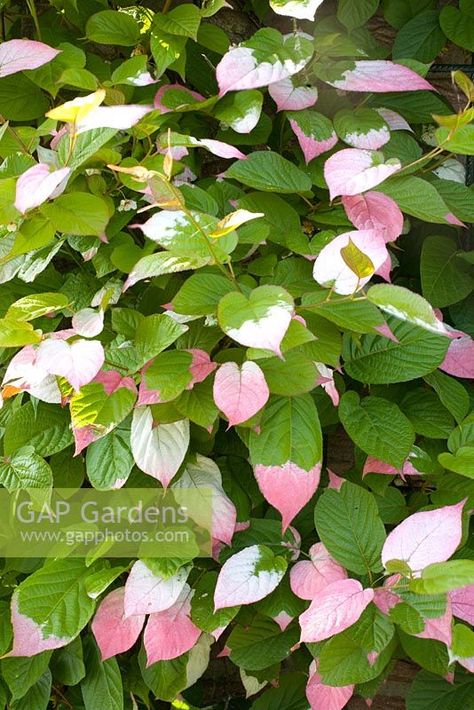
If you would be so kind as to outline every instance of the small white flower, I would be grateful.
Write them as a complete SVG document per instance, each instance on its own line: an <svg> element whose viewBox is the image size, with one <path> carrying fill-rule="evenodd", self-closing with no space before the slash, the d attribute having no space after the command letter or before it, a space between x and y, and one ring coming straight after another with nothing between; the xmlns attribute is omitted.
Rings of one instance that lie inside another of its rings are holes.
<svg viewBox="0 0 474 710"><path fill-rule="evenodd" d="M117 209L118 209L119 212L123 212L135 210L137 209L137 203L135 200L129 199L122 199Z"/></svg>

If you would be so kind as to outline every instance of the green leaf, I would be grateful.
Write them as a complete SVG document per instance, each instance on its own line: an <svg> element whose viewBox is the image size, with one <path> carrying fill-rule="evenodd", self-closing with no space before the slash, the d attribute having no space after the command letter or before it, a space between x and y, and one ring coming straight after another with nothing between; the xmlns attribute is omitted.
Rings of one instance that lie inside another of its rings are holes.
<svg viewBox="0 0 474 710"><path fill-rule="evenodd" d="M15 75L5 77L0 80L0 103L2 116L6 119L23 122L32 120L43 116L49 108L49 104L45 94L41 91L39 87L23 74L16 73Z"/></svg>
<svg viewBox="0 0 474 710"><path fill-rule="evenodd" d="M446 408L455 418L458 423L462 421L469 411L470 406L468 393L461 383L452 377L438 370L437 370L424 377L425 382L433 388L437 394L441 402Z"/></svg>
<svg viewBox="0 0 474 710"><path fill-rule="evenodd" d="M389 612L390 619L396 624L405 632L409 634L415 635L422 632L425 627L425 621L420 613L414 608L407 603L402 602L396 604Z"/></svg>
<svg viewBox="0 0 474 710"><path fill-rule="evenodd" d="M307 675L298 671L281 674L278 686L270 688L258 697L252 705L252 710L308 710L308 703L305 692L307 681Z"/></svg>
<svg viewBox="0 0 474 710"><path fill-rule="evenodd" d="M386 384L398 382L404 382L424 376L438 367L443 361L450 342L448 338L429 332L425 329L389 316L387 322L398 342L390 340L380 335L363 335L359 342L346 336L343 349L343 355L347 374L354 379L362 382L374 384Z"/></svg>
<svg viewBox="0 0 474 710"><path fill-rule="evenodd" d="M216 105L213 112L217 119L234 130L239 133L248 133L257 123L261 113L263 101L263 96L261 92L253 89L254 90L246 90L226 95Z"/></svg>
<svg viewBox="0 0 474 710"><path fill-rule="evenodd" d="M239 611L240 607L228 607L214 611L214 606L213 602L218 573L214 571L210 571L200 578L194 589L195 590L191 601L191 619L199 628L206 632L210 633L219 628L228 626Z"/></svg>
<svg viewBox="0 0 474 710"><path fill-rule="evenodd" d="M30 344L41 342L41 331L33 329L33 326L29 323L24 321L2 318L0 321L0 348L19 347Z"/></svg>
<svg viewBox="0 0 474 710"><path fill-rule="evenodd" d="M83 236L99 236L103 234L110 217L107 203L100 197L84 192L75 192L62 195L53 202L42 206L41 211L51 222L56 230L60 232Z"/></svg>
<svg viewBox="0 0 474 710"><path fill-rule="evenodd" d="M314 361L307 356L300 352L291 350L285 354L285 360L275 357L259 360L258 363L263 372L271 393L289 397L303 394L314 389L317 374Z"/></svg>
<svg viewBox="0 0 474 710"><path fill-rule="evenodd" d="M72 155L70 155L70 142L69 135L65 135L59 142L58 149L58 159L61 166L68 166L75 170L91 158L117 133L117 129L109 128L97 128L83 132L76 137Z"/></svg>
<svg viewBox="0 0 474 710"><path fill-rule="evenodd" d="M190 369L192 362L192 356L190 352L172 350L158 355L143 374L143 378L146 385L147 390L157 390L160 403L164 403L173 400L177 397L185 390L192 380L192 375Z"/></svg>
<svg viewBox="0 0 474 710"><path fill-rule="evenodd" d="M332 294L331 299L327 301L327 290L319 292L304 294L302 301L302 309L314 312L334 323L342 330L348 330L359 333L373 333L375 328L380 326L385 323L384 317L376 307L367 300L347 300L347 298Z"/></svg>
<svg viewBox="0 0 474 710"><path fill-rule="evenodd" d="M259 434L251 430L249 441L250 458L254 465L259 464L270 466L283 464L290 461L306 471L314 467L322 458L322 437L317 410L313 400L310 395L304 395L297 397L274 397L267 403L261 420Z"/></svg>
<svg viewBox="0 0 474 710"><path fill-rule="evenodd" d="M70 403L71 420L74 427L79 429L94 424L94 429L99 433L105 433L112 426L119 424L131 411L136 399L136 392L128 387L122 386L109 394L101 382L91 382L81 387L72 397Z"/></svg>
<svg viewBox="0 0 474 710"><path fill-rule="evenodd" d="M447 223L446 215L450 212L448 207L433 185L419 177L408 175L401 177L395 177L390 179L378 187L377 189L395 200L402 211L417 218L430 223Z"/></svg>
<svg viewBox="0 0 474 710"><path fill-rule="evenodd" d="M446 646L441 642L429 639L424 639L409 635L399 629L398 633L402 648L409 658L426 670L441 676L445 676L448 670L449 664L449 658Z"/></svg>
<svg viewBox="0 0 474 710"><path fill-rule="evenodd" d="M351 391L344 394L341 399L339 406L339 413L341 421L346 431L354 442L368 454L388 463L400 469L408 456L415 441L415 432L410 422L397 405L382 398L369 396L361 400L356 392Z"/></svg>
<svg viewBox="0 0 474 710"><path fill-rule="evenodd" d="M7 319L26 321L32 320L47 314L52 314L67 307L69 302L67 297L63 294L59 293L39 293L32 295L23 297L13 303L9 308L6 314Z"/></svg>
<svg viewBox="0 0 474 710"><path fill-rule="evenodd" d="M94 601L87 595L85 587L85 580L89 570L82 559L66 558L55 560L50 560L42 567L21 582L15 591L19 612L41 626L43 637L55 636L71 640L76 637L92 616L95 606Z"/></svg>
<svg viewBox="0 0 474 710"><path fill-rule="evenodd" d="M437 4L436 0L382 0L382 9L385 19L395 28L400 29L413 18L418 14L426 10L431 10L435 8Z"/></svg>
<svg viewBox="0 0 474 710"><path fill-rule="evenodd" d="M197 269L208 264L212 259L210 254L196 258L191 256L183 255L175 255L168 252L165 251L141 257L133 266L128 277L126 284L126 289L144 279L155 278L166 274ZM184 249L190 253L191 249L188 243ZM204 244L201 243L201 251L205 251Z"/></svg>
<svg viewBox="0 0 474 710"><path fill-rule="evenodd" d="M455 7L449 6L443 7L440 14L440 23L444 32L449 39L456 44L470 51L474 51L474 29L473 25L474 15L474 4L473 0L460 0L459 9Z"/></svg>
<svg viewBox="0 0 474 710"><path fill-rule="evenodd" d="M407 710L455 710L468 707L474 692L474 679L472 674L464 674L457 672L454 680L450 682L426 671L420 671L414 680L409 690L407 701Z"/></svg>
<svg viewBox="0 0 474 710"><path fill-rule="evenodd" d="M46 404L42 402L35 408L32 403L28 402L14 412L10 418L5 431L4 442L4 451L7 456L25 446L33 446L37 454L43 456L50 456L68 447L73 441L69 419L65 411L55 405Z"/></svg>
<svg viewBox="0 0 474 710"><path fill-rule="evenodd" d="M150 40L150 47L157 70L157 77L161 76L169 66L179 61L185 54L186 37L168 34L164 32L152 29Z"/></svg>
<svg viewBox="0 0 474 710"><path fill-rule="evenodd" d="M225 177L237 180L243 184L256 189L270 192L287 193L296 193L307 192L311 190L311 179L301 170L292 163L276 153L269 151L257 151L250 154L246 160L235 161L225 173Z"/></svg>
<svg viewBox="0 0 474 710"><path fill-rule="evenodd" d="M137 23L131 15L122 12L110 10L106 10L93 14L89 19L86 25L86 36L90 41L108 45L131 46L136 45L140 38L140 31Z"/></svg>
<svg viewBox="0 0 474 710"><path fill-rule="evenodd" d="M33 708L36 710L47 710L49 703L51 694L52 680L51 672L47 669L43 675L38 680L35 684L31 686L26 694L21 699L13 701L10 705L10 710L29 710Z"/></svg>
<svg viewBox="0 0 474 710"><path fill-rule="evenodd" d="M455 624L453 631L453 636L451 648L452 654L457 658L462 659L466 659L474 657L474 631L463 624Z"/></svg>
<svg viewBox="0 0 474 710"><path fill-rule="evenodd" d="M454 153L465 155L474 155L474 125L468 124L469 125L462 126L456 129L452 138L448 138L452 131L447 127L441 127L436 130L436 137L438 145L442 146L444 150L450 151Z"/></svg>
<svg viewBox="0 0 474 710"><path fill-rule="evenodd" d="M218 416L218 411L213 398L213 378L208 377L205 381L197 384L190 390L185 390L173 404L176 408L184 417L188 418L197 425L206 429L211 430Z"/></svg>
<svg viewBox="0 0 474 710"><path fill-rule="evenodd" d="M443 325L437 318L430 304L418 294L413 292L406 288L389 284L377 284L369 289L366 297L383 311L400 319L423 327L432 332L441 334L445 334Z"/></svg>
<svg viewBox="0 0 474 710"><path fill-rule="evenodd" d="M332 489L326 490L319 499L315 508L315 524L319 537L332 556L342 565L356 574L371 574L371 571L379 572L382 568L380 558L381 550L385 540L385 528L379 516L377 506L373 497L368 491L346 480L339 491Z"/></svg>
<svg viewBox="0 0 474 710"><path fill-rule="evenodd" d="M233 284L223 276L211 273L194 274L188 278L173 298L172 302L174 309L177 313L188 315L208 315L217 312L217 306L222 297L234 290Z"/></svg>
<svg viewBox="0 0 474 710"><path fill-rule="evenodd" d="M73 686L80 682L84 677L86 672L83 657L83 652L81 638L79 637L63 648L54 651L51 661L51 666L55 680L59 680L63 685Z"/></svg>
<svg viewBox="0 0 474 710"><path fill-rule="evenodd" d="M199 27L201 20L201 14L199 8L189 3L171 9L166 15L161 13L155 13L153 20L154 28L161 32L162 31L168 34L189 37L196 40Z"/></svg>
<svg viewBox="0 0 474 710"><path fill-rule="evenodd" d="M361 27L374 15L378 8L379 4L379 0L358 0L356 4L351 0L340 0L337 9L337 19L350 31Z"/></svg>
<svg viewBox="0 0 474 710"><path fill-rule="evenodd" d="M85 655L86 675L81 684L81 689L85 710L97 710L98 706L102 710L123 710L124 706L122 679L119 667L116 658L111 658L103 662L95 643L92 638L88 637L85 644Z"/></svg>
<svg viewBox="0 0 474 710"><path fill-rule="evenodd" d="M457 258L458 248L454 240L444 236L429 236L424 240L421 257L420 269L423 294L434 307L442 307L456 303L470 294L474 287L474 280L469 271L469 267Z"/></svg>
<svg viewBox="0 0 474 710"><path fill-rule="evenodd" d="M429 565L423 569L421 577L410 581L410 590L419 594L437 594L446 592L469 585L474 584L474 560L467 560L458 559L440 563L436 563Z"/></svg>
<svg viewBox="0 0 474 710"><path fill-rule="evenodd" d="M8 491L31 488L51 488L53 484L53 478L51 468L42 457L35 453L31 447L26 447L14 453L14 454L7 459L0 459L0 482Z"/></svg>
<svg viewBox="0 0 474 710"><path fill-rule="evenodd" d="M14 701L21 699L27 694L29 690L43 675L48 667L51 656L51 651L46 651L31 657L14 657L2 659L0 663L2 675L8 686L13 697Z"/></svg>
<svg viewBox="0 0 474 710"><path fill-rule="evenodd" d="M230 658L234 664L247 670L260 670L283 660L290 655L292 647L298 642L300 631L296 624L290 625L283 633L277 623L269 619L257 615L249 626L236 625L227 640L227 645L231 649Z"/></svg>
<svg viewBox="0 0 474 710"><path fill-rule="evenodd" d="M455 454L447 453L441 453L438 457L438 461L444 468L469 478L474 478L474 446L465 446L458 449Z"/></svg>
<svg viewBox="0 0 474 710"><path fill-rule="evenodd" d="M398 33L393 46L393 50L392 54L394 61L406 59L414 59L420 62L426 63L430 63L437 57L444 45L446 38L440 26L439 19L439 13L436 9L417 14L417 15L404 25Z"/></svg>
<svg viewBox="0 0 474 710"><path fill-rule="evenodd" d="M135 346L140 360L141 366L164 350L188 330L185 325L178 323L170 317L163 314L154 314L143 319L137 330L135 340Z"/></svg>
<svg viewBox="0 0 474 710"><path fill-rule="evenodd" d="M93 487L99 490L112 490L117 488L119 482L126 481L134 465L134 460L131 452L129 431L114 429L105 436L87 447L86 460L87 476Z"/></svg>
<svg viewBox="0 0 474 710"><path fill-rule="evenodd" d="M318 671L323 683L332 685L341 686L357 683L364 683L378 676L388 663L396 647L396 643L394 639L380 654L371 666L367 658L367 651L360 646L351 636L352 629L349 630L337 635L324 644L319 659Z"/></svg>
<svg viewBox="0 0 474 710"><path fill-rule="evenodd" d="M439 403L438 399L435 393L422 388L416 388L408 393L402 400L401 407L413 426L416 433L428 438L439 439L447 439L455 425L454 420L447 409Z"/></svg>

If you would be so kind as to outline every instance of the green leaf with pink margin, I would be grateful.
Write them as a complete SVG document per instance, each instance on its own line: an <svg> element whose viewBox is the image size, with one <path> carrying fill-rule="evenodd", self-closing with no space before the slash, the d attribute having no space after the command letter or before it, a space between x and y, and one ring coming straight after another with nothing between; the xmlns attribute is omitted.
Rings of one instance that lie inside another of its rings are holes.
<svg viewBox="0 0 474 710"><path fill-rule="evenodd" d="M329 638L352 626L359 618L364 610L374 598L374 589L364 589L359 581L352 579L341 579L330 584L314 598L309 608L300 615L301 637L301 642L318 642Z"/></svg>
<svg viewBox="0 0 474 710"><path fill-rule="evenodd" d="M229 91L258 88L277 82L301 71L311 59L314 49L311 41L305 36L300 33L291 34L284 38L276 29L265 28L259 30L248 40L237 47L229 49L216 67L216 76L219 87L219 95L222 96Z"/></svg>
<svg viewBox="0 0 474 710"><path fill-rule="evenodd" d="M293 111L286 114L291 127L297 138L305 159L305 162L308 163L323 153L332 149L337 144L338 139L331 120L322 114L310 109L299 111Z"/></svg>
<svg viewBox="0 0 474 710"><path fill-rule="evenodd" d="M14 39L2 43L0 46L0 78L23 71L35 69L53 60L62 51L53 48L41 42L27 39Z"/></svg>
<svg viewBox="0 0 474 710"><path fill-rule="evenodd" d="M263 545L255 545L245 548L232 556L226 561L220 570L214 596L215 610L240 605L247 605L265 598L276 588L282 579L287 569L287 563L284 557L275 555L269 548Z"/></svg>
<svg viewBox="0 0 474 710"><path fill-rule="evenodd" d="M382 561L385 567L392 560L399 560L407 563L414 574L419 577L423 569L431 564L448 560L454 553L461 542L462 534L462 513L466 500L456 504L432 510L418 512L408 517L389 534L382 549Z"/></svg>
<svg viewBox="0 0 474 710"><path fill-rule="evenodd" d="M167 487L178 471L185 457L189 444L189 420L183 419L174 422L162 424L154 422L150 407L142 406L134 409L131 432L131 443L132 453L136 464L144 472L160 481L163 486Z"/></svg>
<svg viewBox="0 0 474 710"><path fill-rule="evenodd" d="M89 597L86 590L86 578L92 571L86 567L84 560L71 558L46 561L46 564L22 581L15 591L11 604L11 617L13 629L13 647L10 656L33 656L45 650L59 648L66 645L76 637L92 616L95 606L94 600Z"/></svg>
<svg viewBox="0 0 474 710"><path fill-rule="evenodd" d="M218 310L218 323L227 336L244 346L270 350L281 357L280 345L291 321L294 308L293 300L289 293L277 286L262 286L251 291L248 297L238 291L227 294L219 301Z"/></svg>
<svg viewBox="0 0 474 710"><path fill-rule="evenodd" d="M217 371L214 381L213 392L214 402L227 418L231 427L246 421L256 414L267 402L269 395L269 390L263 372L256 362L247 361L240 367L236 362L228 362L221 365Z"/></svg>
<svg viewBox="0 0 474 710"><path fill-rule="evenodd" d="M144 634L144 645L147 657L147 667L159 661L167 661L179 657L194 647L202 632L190 619L192 590L186 583L180 595L174 604L164 611L153 613L149 617Z"/></svg>
<svg viewBox="0 0 474 710"><path fill-rule="evenodd" d="M120 587L109 593L102 601L97 610L91 625L92 630L101 654L102 661L129 650L135 643L139 636L145 621L145 614L124 617L124 599L125 587Z"/></svg>
<svg viewBox="0 0 474 710"><path fill-rule="evenodd" d="M256 90L246 90L228 95L221 99L214 109L214 116L222 123L225 129L226 125L238 133L246 134L251 132L255 127L259 121L262 109L263 99L262 93Z"/></svg>
<svg viewBox="0 0 474 710"><path fill-rule="evenodd" d="M322 457L322 437L317 410L311 395L303 395L298 397L273 397L265 408L258 433L252 429L249 441L250 457L258 484L267 501L282 514L282 524L284 531L301 509L307 504L314 494L319 483Z"/></svg>
<svg viewBox="0 0 474 710"><path fill-rule="evenodd" d="M373 188L401 169L401 162L396 159L390 159L385 163L383 154L375 151L357 149L353 148L339 151L326 160L324 168L324 176L329 188L331 201L338 196L357 195Z"/></svg>

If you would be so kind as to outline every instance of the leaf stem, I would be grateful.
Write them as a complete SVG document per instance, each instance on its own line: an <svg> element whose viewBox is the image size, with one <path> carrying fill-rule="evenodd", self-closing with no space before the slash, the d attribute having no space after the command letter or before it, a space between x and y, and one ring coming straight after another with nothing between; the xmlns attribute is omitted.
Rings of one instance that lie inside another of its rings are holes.
<svg viewBox="0 0 474 710"><path fill-rule="evenodd" d="M35 0L27 0L27 4L35 26L38 40L42 41L41 31L40 27L36 8L35 4Z"/></svg>
<svg viewBox="0 0 474 710"><path fill-rule="evenodd" d="M162 11L162 14L166 14L170 8L171 4L172 4L172 0L165 0Z"/></svg>

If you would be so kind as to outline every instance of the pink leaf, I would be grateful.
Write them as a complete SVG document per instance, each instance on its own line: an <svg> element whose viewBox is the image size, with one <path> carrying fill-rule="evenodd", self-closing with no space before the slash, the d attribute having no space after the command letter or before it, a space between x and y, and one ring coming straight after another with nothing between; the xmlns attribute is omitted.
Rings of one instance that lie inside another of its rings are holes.
<svg viewBox="0 0 474 710"><path fill-rule="evenodd" d="M217 364L211 361L209 354L203 350L196 348L188 349L188 351L193 357L190 369L193 378L187 388L188 389L192 389L194 385L203 381L217 368Z"/></svg>
<svg viewBox="0 0 474 710"><path fill-rule="evenodd" d="M321 678L317 672L313 672L310 676L306 689L306 696L312 710L343 710L346 706L353 694L354 690L354 685L342 686L338 687L326 685L322 683Z"/></svg>
<svg viewBox="0 0 474 710"><path fill-rule="evenodd" d="M329 469L327 469L328 471L329 482L328 487L329 489L340 490L346 479L339 476L335 473Z"/></svg>
<svg viewBox="0 0 474 710"><path fill-rule="evenodd" d="M228 362L221 365L216 374L214 382L213 393L214 400L218 408L225 414L229 422L229 427L242 423L256 414L266 403L269 397L269 390L261 369L255 362L247 361L240 367L234 362Z"/></svg>
<svg viewBox="0 0 474 710"><path fill-rule="evenodd" d="M401 523L388 535L382 550L382 561L385 567L389 560L398 560L405 561L413 572L418 573L430 564L446 561L455 551L460 543L462 535L462 512L465 500L457 504L440 508L435 510L421 511L410 516Z"/></svg>
<svg viewBox="0 0 474 710"><path fill-rule="evenodd" d="M326 161L324 168L324 175L330 191L330 199L332 200L339 195L350 196L358 195L378 185L402 168L398 159L391 159L386 163L382 162L381 154L374 151L348 148L337 152Z"/></svg>
<svg viewBox="0 0 474 710"><path fill-rule="evenodd" d="M356 228L360 230L376 230L380 232L386 242L393 242L402 234L404 219L401 210L393 199L379 192L368 192L364 195L344 196L342 202L347 215Z"/></svg>
<svg viewBox="0 0 474 710"><path fill-rule="evenodd" d="M33 620L21 613L18 608L18 603L17 594L14 593L11 600L11 619L13 630L13 646L11 651L6 655L11 656L23 656L30 657L45 651L63 647L71 641L73 637L58 637L51 634L45 637L42 627Z"/></svg>
<svg viewBox="0 0 474 710"><path fill-rule="evenodd" d="M124 611L125 617L160 612L170 608L176 601L184 588L190 568L182 567L173 576L164 578L158 571L154 571L147 565L145 561L137 560L133 565L125 585L124 600Z"/></svg>
<svg viewBox="0 0 474 710"><path fill-rule="evenodd" d="M452 605L452 613L457 617L467 622L472 625L474 625L474 584L450 591L449 595Z"/></svg>
<svg viewBox="0 0 474 710"><path fill-rule="evenodd" d="M457 377L474 379L474 341L471 337L467 336L453 340L450 344L445 358L439 369L449 374Z"/></svg>
<svg viewBox="0 0 474 710"><path fill-rule="evenodd" d="M92 622L91 628L101 653L102 661L128 650L134 645L139 636L145 621L145 614L126 617L124 613L124 598L125 588L121 587L110 592L102 601Z"/></svg>
<svg viewBox="0 0 474 710"><path fill-rule="evenodd" d="M321 250L314 264L313 276L318 283L323 286L332 287L335 292L342 295L349 295L361 289L370 279L373 274L361 277L354 272L344 260L340 251L351 243L361 252L369 258L372 263L375 272L385 261L388 254L384 239L377 230L364 230L347 232L336 237Z"/></svg>
<svg viewBox="0 0 474 710"><path fill-rule="evenodd" d="M309 108L316 103L318 96L318 91L316 87L308 86L295 86L292 79L290 77L269 85L268 90L269 94L277 105L277 111L288 110L300 110Z"/></svg>
<svg viewBox="0 0 474 710"><path fill-rule="evenodd" d="M195 626L189 617L191 608L190 599L191 590L186 584L181 594L173 606L163 611L151 614L146 626L144 636L144 642L147 658L147 667L158 661L171 660L180 656L190 650L195 644L201 634L201 630Z"/></svg>
<svg viewBox="0 0 474 710"><path fill-rule="evenodd" d="M301 637L301 642L316 642L324 640L352 626L359 618L364 610L374 598L374 591L370 589L363 589L361 583L353 579L342 579L329 585L315 597L308 609L300 615Z"/></svg>
<svg viewBox="0 0 474 710"><path fill-rule="evenodd" d="M321 468L320 461L308 471L301 468L291 461L288 461L282 465L269 466L261 464L255 466L255 476L261 491L267 501L282 514L282 527L284 532L293 519L313 496L319 484Z"/></svg>
<svg viewBox="0 0 474 710"><path fill-rule="evenodd" d="M53 60L60 52L60 50L55 49L41 42L24 39L16 39L4 42L0 46L0 78L22 71L35 69Z"/></svg>
<svg viewBox="0 0 474 710"><path fill-rule="evenodd" d="M114 106L100 106L95 108L84 116L77 125L77 132L81 133L88 130L99 128L111 128L119 130L125 130L131 128L148 113L154 108L148 105L116 105Z"/></svg>
<svg viewBox="0 0 474 710"><path fill-rule="evenodd" d="M49 374L45 367L38 365L37 359L38 349L30 345L23 348L11 359L4 376L2 384L4 388L2 397L6 398L9 392L16 395L16 391L26 391L36 398L49 403L59 404L62 400L61 394L55 377Z"/></svg>
<svg viewBox="0 0 474 710"><path fill-rule="evenodd" d="M322 387L331 399L334 406L338 406L340 397L334 381L334 371L323 363L319 362L314 362L315 365L318 372L318 377L315 385Z"/></svg>
<svg viewBox="0 0 474 710"><path fill-rule="evenodd" d="M248 157L235 147L228 144L222 141L213 139L199 139L199 146L206 148L210 152L215 155L226 159L230 159L234 158L239 159L245 159Z"/></svg>
<svg viewBox="0 0 474 710"><path fill-rule="evenodd" d="M23 214L29 210L39 206L51 197L63 182L62 190L66 185L66 180L72 170L67 167L56 170L50 171L50 166L43 163L39 163L26 170L18 179L16 186L15 206L17 210Z"/></svg>
<svg viewBox="0 0 474 710"><path fill-rule="evenodd" d="M406 476L417 475L421 474L414 467L408 458L405 462L400 470L390 465L371 456L368 456L365 462L363 470L363 476L371 473L387 475L399 475L403 480Z"/></svg>
<svg viewBox="0 0 474 710"><path fill-rule="evenodd" d="M437 640L445 644L449 647L452 642L452 621L453 617L450 600L448 599L446 610L442 616L435 618L424 618L425 626L422 632L415 635L420 638Z"/></svg>
<svg viewBox="0 0 474 710"><path fill-rule="evenodd" d="M89 383L96 375L104 363L104 352L102 344L98 341L90 340L78 340L70 344L63 340L55 339L49 339L40 344L37 354L37 363L50 374L64 377L76 391L82 386Z"/></svg>
<svg viewBox="0 0 474 710"><path fill-rule="evenodd" d="M345 70L340 79L326 82L336 88L347 91L380 93L422 90L435 91L434 87L417 73L405 66L384 60L360 60L354 62L354 68Z"/></svg>
<svg viewBox="0 0 474 710"><path fill-rule="evenodd" d="M347 578L347 573L344 568L340 565L331 557L322 543L315 543L309 551L311 560L304 560L299 562L292 567L290 574L290 583L293 593L300 598L306 600L312 600L326 588L331 583Z"/></svg>
<svg viewBox="0 0 474 710"><path fill-rule="evenodd" d="M144 472L160 481L163 486L167 487L171 480L175 476L185 457L189 443L189 420L184 419L164 424L155 424L150 408L145 406L140 406L134 410L131 432L131 446L134 459L138 467Z"/></svg>

